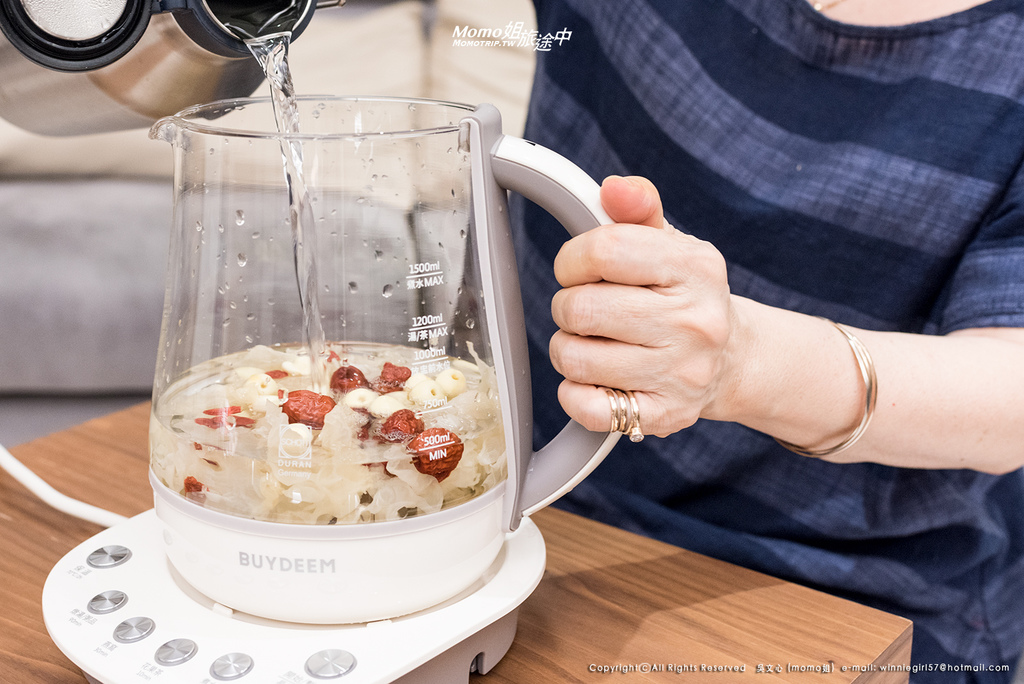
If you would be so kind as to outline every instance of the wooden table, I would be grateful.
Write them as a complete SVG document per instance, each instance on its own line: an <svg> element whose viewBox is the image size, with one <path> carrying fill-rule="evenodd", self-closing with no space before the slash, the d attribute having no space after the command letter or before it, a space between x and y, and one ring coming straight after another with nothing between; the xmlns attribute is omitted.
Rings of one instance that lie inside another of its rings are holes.
<svg viewBox="0 0 1024 684"><path fill-rule="evenodd" d="M549 508L534 516L548 547L547 571L540 586L521 608L517 639L504 659L486 676L473 675L474 684L514 684L560 682L712 682L754 681L876 684L908 681L908 673L883 671L879 668L909 664L912 627L907 620ZM57 513L0 471L0 619L0 683L83 684L85 677L52 643L43 624L40 602L43 584L51 568L65 553L100 530L97 526ZM134 515L153 506L147 473L148 405L141 405L12 449L13 454L62 492L124 515ZM707 670L743 666L743 672Z"/></svg>

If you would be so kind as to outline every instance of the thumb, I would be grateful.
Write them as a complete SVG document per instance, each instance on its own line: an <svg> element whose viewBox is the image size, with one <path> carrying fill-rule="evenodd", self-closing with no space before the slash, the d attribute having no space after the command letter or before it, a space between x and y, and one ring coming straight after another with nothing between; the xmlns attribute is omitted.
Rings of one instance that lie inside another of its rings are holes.
<svg viewBox="0 0 1024 684"><path fill-rule="evenodd" d="M658 191L650 180L638 176L624 177L612 175L605 179L601 187L600 197L605 210L615 222L644 225L656 228L665 227L662 205Z"/></svg>

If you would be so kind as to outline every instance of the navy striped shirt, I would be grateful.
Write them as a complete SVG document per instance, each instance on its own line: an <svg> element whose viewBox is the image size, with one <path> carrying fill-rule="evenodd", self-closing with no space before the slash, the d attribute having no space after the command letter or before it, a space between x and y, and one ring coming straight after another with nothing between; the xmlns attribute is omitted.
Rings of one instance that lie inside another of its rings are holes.
<svg viewBox="0 0 1024 684"><path fill-rule="evenodd" d="M1024 0L995 0L952 16L903 27L853 27L824 18L804 0L536 0L540 35L568 29L572 37L540 53L526 137L566 154L597 179L613 174L647 176L659 187L670 223L714 244L728 260L731 291L764 303L872 329L938 334L971 327L1024 325ZM628 529L891 611L915 620L914 662L984 665L1015 664L1024 639L1024 473L998 477L965 470L909 470L871 464L838 465L790 454L764 435L736 425L701 421L670 438L620 444L604 464L562 502L570 509ZM546 358L551 323L552 261L566 234L535 206L516 201L517 245L531 343L538 442L548 440L566 419L552 408L559 379ZM916 673L913 682L1009 681L1010 673Z"/></svg>

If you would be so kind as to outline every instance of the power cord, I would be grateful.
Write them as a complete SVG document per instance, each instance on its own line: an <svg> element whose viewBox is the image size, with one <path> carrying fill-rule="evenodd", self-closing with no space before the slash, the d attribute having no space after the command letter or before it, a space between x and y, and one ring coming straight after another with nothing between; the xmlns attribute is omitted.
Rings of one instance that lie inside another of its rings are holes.
<svg viewBox="0 0 1024 684"><path fill-rule="evenodd" d="M56 490L13 456L6 448L0 445L0 468L11 474L13 478L54 509L78 518L105 527L110 527L127 520L126 517L67 496Z"/></svg>

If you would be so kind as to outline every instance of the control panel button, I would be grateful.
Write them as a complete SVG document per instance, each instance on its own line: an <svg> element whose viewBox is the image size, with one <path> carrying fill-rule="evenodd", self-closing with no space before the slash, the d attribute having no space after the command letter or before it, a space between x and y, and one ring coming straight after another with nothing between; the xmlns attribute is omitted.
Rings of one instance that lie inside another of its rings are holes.
<svg viewBox="0 0 1024 684"><path fill-rule="evenodd" d="M165 643L158 648L154 656L157 663L167 666L179 665L189 660L197 653L198 649L197 645L192 640L186 639L175 639Z"/></svg>
<svg viewBox="0 0 1024 684"><path fill-rule="evenodd" d="M219 657L211 664L210 673L215 679L223 681L229 681L238 679L244 676L250 672L254 665L254 661L249 655L242 653L231 653Z"/></svg>
<svg viewBox="0 0 1024 684"><path fill-rule="evenodd" d="M104 614L111 613L121 608L127 603L128 597L124 592L116 590L109 590L101 593L93 597L87 604L87 609L94 614Z"/></svg>
<svg viewBox="0 0 1024 684"><path fill-rule="evenodd" d="M115 627L113 634L115 640L122 643L131 643L139 641L149 636L155 628L155 622L147 617L142 616L130 618L124 621Z"/></svg>
<svg viewBox="0 0 1024 684"><path fill-rule="evenodd" d="M337 649L328 649L316 653L308 658L305 664L305 670L311 676L318 679L329 679L338 678L350 672L356 666L356 659L352 654L346 651Z"/></svg>
<svg viewBox="0 0 1024 684"><path fill-rule="evenodd" d="M92 552L87 559L87 564L93 568L104 569L115 567L124 563L131 558L131 552L128 548L118 545L109 545L98 549Z"/></svg>

